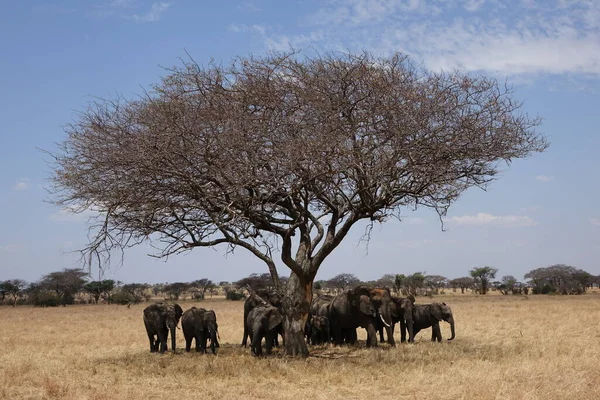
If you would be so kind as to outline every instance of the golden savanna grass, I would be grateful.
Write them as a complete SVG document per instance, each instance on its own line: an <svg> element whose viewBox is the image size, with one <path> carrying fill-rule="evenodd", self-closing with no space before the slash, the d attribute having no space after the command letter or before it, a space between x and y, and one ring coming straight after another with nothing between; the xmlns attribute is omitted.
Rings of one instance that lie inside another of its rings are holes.
<svg viewBox="0 0 600 400"><path fill-rule="evenodd" d="M228 302L221 298L209 299L201 303L181 302L184 310L194 305L214 309L217 314L222 346L217 357L183 352L184 343L182 332L178 331L178 354L150 354L142 319L143 304L133 306L103 305L69 306L65 308L0 307L0 335L2 342L0 353L0 398L13 399L229 399L245 398L262 399L357 399L374 398L415 399L600 399L600 294L588 294L581 296L484 296L459 295L437 296L435 301L446 301L454 311L457 327L457 338L451 343L430 343L430 330L419 333L415 345L398 344L397 348L365 349L363 341L356 348L324 346L312 347L312 356L302 360L282 358L278 354L264 360L252 357L248 348L241 348L243 302ZM449 338L449 326L443 322L443 336ZM431 299L418 298L417 302L426 302ZM362 328L358 339L365 338Z"/></svg>

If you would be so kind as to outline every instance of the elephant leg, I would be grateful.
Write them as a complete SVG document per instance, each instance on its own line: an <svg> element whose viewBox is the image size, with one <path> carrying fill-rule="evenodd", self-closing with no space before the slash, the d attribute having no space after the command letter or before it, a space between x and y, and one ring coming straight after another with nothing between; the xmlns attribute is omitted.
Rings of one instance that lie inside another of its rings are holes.
<svg viewBox="0 0 600 400"><path fill-rule="evenodd" d="M262 354L262 349L261 345L262 339L262 334L259 332L253 332L252 337L251 345L252 351L255 356L261 356Z"/></svg>
<svg viewBox="0 0 600 400"><path fill-rule="evenodd" d="M193 336L189 335L184 335L185 337L185 343L186 341L185 350L186 352L190 352L191 348L192 340L193 340Z"/></svg>
<svg viewBox="0 0 600 400"><path fill-rule="evenodd" d="M154 338L154 334L152 334L148 332L148 336L150 345L150 352L155 352L157 351Z"/></svg>
<svg viewBox="0 0 600 400"><path fill-rule="evenodd" d="M346 343L353 345L356 343L357 339L357 332L356 328L350 328L345 331L345 335Z"/></svg>
<svg viewBox="0 0 600 400"><path fill-rule="evenodd" d="M436 341L440 342L442 341L442 337L440 328L439 323L435 323L432 327L432 341Z"/></svg>
<svg viewBox="0 0 600 400"><path fill-rule="evenodd" d="M406 341L406 322L403 320L401 320L400 323L400 327L401 343L407 342Z"/></svg>
<svg viewBox="0 0 600 400"><path fill-rule="evenodd" d="M201 338L200 334L196 333L194 337L195 343L195 350L196 352L200 352L201 350L200 343L201 345Z"/></svg>
<svg viewBox="0 0 600 400"><path fill-rule="evenodd" d="M377 332L376 332L374 324L370 323L367 326L367 347L377 347Z"/></svg>
<svg viewBox="0 0 600 400"><path fill-rule="evenodd" d="M388 344L393 347L395 346L395 341L393 335L394 329L394 325L396 324L393 324L389 327L385 327L388 338Z"/></svg>
<svg viewBox="0 0 600 400"><path fill-rule="evenodd" d="M276 341L277 334L278 333L274 332L269 331L271 332L267 332L265 340L265 347L266 355L270 355L271 354L273 345L275 344L277 340ZM273 335L274 336L276 337L274 339Z"/></svg>
<svg viewBox="0 0 600 400"><path fill-rule="evenodd" d="M383 324L378 324L378 327L377 327L379 334L380 339L380 343L383 343L384 341L384 329ZM389 334L388 335L389 337Z"/></svg>
<svg viewBox="0 0 600 400"><path fill-rule="evenodd" d="M344 340L343 332L342 329L337 326L337 324L333 324L332 334L333 338L333 343L336 345L342 345Z"/></svg>
<svg viewBox="0 0 600 400"><path fill-rule="evenodd" d="M200 335L200 344L201 352L204 354L206 354L207 350L207 336L205 332L203 331Z"/></svg>
<svg viewBox="0 0 600 400"><path fill-rule="evenodd" d="M241 345L242 347L246 347L247 345L247 340L250 336L250 341L252 344L252 338L251 338L247 327L245 322L244 324L244 328L243 337Z"/></svg>
<svg viewBox="0 0 600 400"><path fill-rule="evenodd" d="M160 344L160 350L159 348L160 353L165 353L163 352L167 351L167 338L168 330L166 333L165 330L161 329L158 334L158 341Z"/></svg>

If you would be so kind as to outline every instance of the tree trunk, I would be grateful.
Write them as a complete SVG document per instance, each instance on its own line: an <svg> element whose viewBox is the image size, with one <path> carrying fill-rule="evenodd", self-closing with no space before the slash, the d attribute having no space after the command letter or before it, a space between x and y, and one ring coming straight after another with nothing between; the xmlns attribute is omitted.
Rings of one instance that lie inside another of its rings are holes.
<svg viewBox="0 0 600 400"><path fill-rule="evenodd" d="M300 356L304 357L308 356L308 348L304 336L304 330L312 299L312 281L304 277L300 277L292 272L286 286L283 302L283 314L284 344L285 354L291 356Z"/></svg>

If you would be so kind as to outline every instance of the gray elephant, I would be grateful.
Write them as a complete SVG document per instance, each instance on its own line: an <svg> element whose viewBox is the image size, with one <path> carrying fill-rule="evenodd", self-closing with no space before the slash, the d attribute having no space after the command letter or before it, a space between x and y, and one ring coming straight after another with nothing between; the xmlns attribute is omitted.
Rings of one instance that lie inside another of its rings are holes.
<svg viewBox="0 0 600 400"><path fill-rule="evenodd" d="M183 333L186 343L186 352L190 352L192 340L195 340L195 349L199 352L206 353L207 341L210 340L210 348L212 353L216 355L216 348L219 347L218 338L218 326L214 310L208 310L201 308L192 307L183 313L181 321Z"/></svg>
<svg viewBox="0 0 600 400"><path fill-rule="evenodd" d="M389 290L384 288L374 288L360 285L353 289L348 290L334 298L329 307L329 318L334 344L339 345L345 342L352 344L356 341L356 327L364 327L367 331L367 347L377 346L376 327L377 326L376 319L380 318L388 332L388 341L392 346L395 345L391 328L392 317L391 316L391 309L392 299Z"/></svg>
<svg viewBox="0 0 600 400"><path fill-rule="evenodd" d="M269 289L260 289L252 290L248 288L250 295L246 300L244 304L244 316L243 314L244 328L243 337L241 346L246 347L247 345L247 340L249 336L249 332L246 325L246 321L250 312L257 306L265 302L274 306L281 310L281 301L280 297L275 290ZM279 344L277 335L275 335L273 345L278 346Z"/></svg>
<svg viewBox="0 0 600 400"><path fill-rule="evenodd" d="M153 352L159 351L163 354L167 349L167 340L170 330L171 334L171 347L173 352L175 352L176 346L176 331L177 325L183 313L182 308L176 303L159 302L146 307L143 312L143 318L150 344L150 351Z"/></svg>
<svg viewBox="0 0 600 400"><path fill-rule="evenodd" d="M455 324L453 314L451 308L442 302L443 303L434 303L422 305L414 305L413 312L414 333L415 337L420 330L432 327L432 335L431 340L440 342L442 341L442 337L439 325L439 322L443 320L449 323L451 328L451 337L447 340L453 340L455 337Z"/></svg>
<svg viewBox="0 0 600 400"><path fill-rule="evenodd" d="M262 348L261 343L263 338L265 338L265 343L266 355L270 354L274 343L274 338L280 330L283 322L283 316L279 309L265 302L253 308L248 315L245 325L250 337L251 345L251 351L254 356L262 356Z"/></svg>
<svg viewBox="0 0 600 400"><path fill-rule="evenodd" d="M331 341L331 333L329 319L325 316L311 315L307 320L305 332L306 337L309 344L316 345L328 343Z"/></svg>
<svg viewBox="0 0 600 400"><path fill-rule="evenodd" d="M409 342L412 342L414 338L413 317L413 309L415 298L411 294L405 298L392 297L389 309L389 313L391 321L391 332L393 333L395 329L396 323L400 322L401 342L406 342L406 330L409 334ZM376 323L380 338L380 342L384 342L384 328L385 326L380 318L376 318Z"/></svg>

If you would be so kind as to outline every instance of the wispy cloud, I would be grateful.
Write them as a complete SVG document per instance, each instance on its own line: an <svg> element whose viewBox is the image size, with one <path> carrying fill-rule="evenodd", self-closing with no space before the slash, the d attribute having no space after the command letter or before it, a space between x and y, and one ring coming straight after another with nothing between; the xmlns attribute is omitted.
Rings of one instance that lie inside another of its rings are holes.
<svg viewBox="0 0 600 400"><path fill-rule="evenodd" d="M261 35L265 35L266 31L266 27L264 25L252 24L254 25L238 24L231 24L228 26L228 30L229 30L236 33L246 33L248 32L257 33Z"/></svg>
<svg viewBox="0 0 600 400"><path fill-rule="evenodd" d="M29 189L30 184L30 180L26 178L21 178L13 185L12 189L15 191L24 191Z"/></svg>
<svg viewBox="0 0 600 400"><path fill-rule="evenodd" d="M455 216L443 220L448 223L459 225L481 226L486 225L512 227L524 227L535 226L536 222L531 218L527 216L508 215L506 216L497 216L487 213L479 213L475 215Z"/></svg>
<svg viewBox="0 0 600 400"><path fill-rule="evenodd" d="M590 220L590 222L591 224L596 226L600 226L600 218L596 217L592 217Z"/></svg>
<svg viewBox="0 0 600 400"><path fill-rule="evenodd" d="M346 1L330 0L314 13L300 17L302 31L295 35L275 30L261 38L266 47L277 50L310 45L316 48L361 50L367 48L380 55L400 51L423 61L426 66L434 70L459 68L469 71L480 71L507 76L527 78L545 74L567 75L578 74L583 77L600 73L600 2L588 0L549 0L545 2L524 1L507 6L504 2L493 0L351 0Z"/></svg>
<svg viewBox="0 0 600 400"><path fill-rule="evenodd" d="M70 207L64 207L60 209L56 212L51 214L49 217L50 220L56 222L84 222L100 214L98 208L92 207L82 211L81 211L76 207L72 206Z"/></svg>
<svg viewBox="0 0 600 400"><path fill-rule="evenodd" d="M167 10L171 4L166 2L157 2L151 5L150 10L145 13L141 15L135 14L130 18L135 21L141 23L154 22L158 21Z"/></svg>
<svg viewBox="0 0 600 400"><path fill-rule="evenodd" d="M542 182L549 182L553 180L554 178L553 176L539 175L535 177L535 179Z"/></svg>
<svg viewBox="0 0 600 400"><path fill-rule="evenodd" d="M130 20L139 23L158 22L171 5L171 2L158 1L153 3L148 10L147 6L148 2L137 0L111 0L103 4L94 6L92 14L98 17L117 17Z"/></svg>

